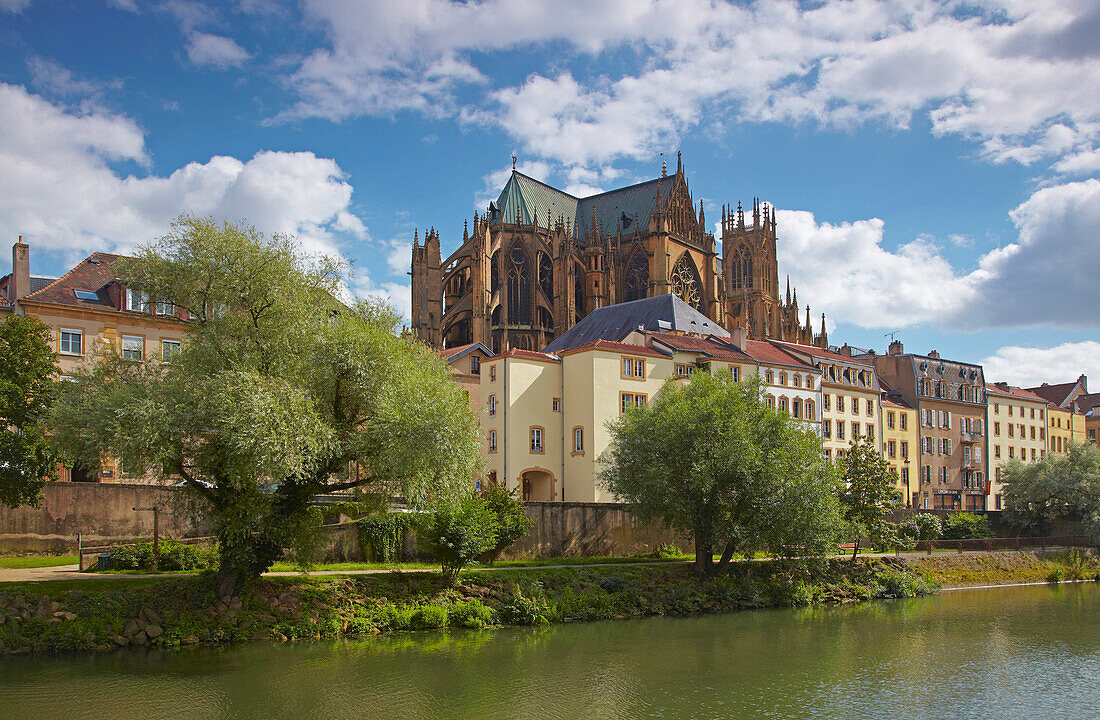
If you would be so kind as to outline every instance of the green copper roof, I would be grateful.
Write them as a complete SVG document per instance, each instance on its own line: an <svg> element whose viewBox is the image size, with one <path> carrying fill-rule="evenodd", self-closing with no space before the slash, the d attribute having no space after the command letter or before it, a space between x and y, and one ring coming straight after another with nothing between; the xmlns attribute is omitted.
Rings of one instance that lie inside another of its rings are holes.
<svg viewBox="0 0 1100 720"><path fill-rule="evenodd" d="M615 234L621 226L623 233L633 233L636 224L642 228L648 227L650 215L655 207L658 187L665 202L676 182L675 176L656 179L579 199L514 170L495 203L490 206L490 221L513 224L535 224L546 228L549 213L550 223L556 222L561 217L576 227L579 239L584 243L592 224L593 213L602 232L606 234Z"/></svg>

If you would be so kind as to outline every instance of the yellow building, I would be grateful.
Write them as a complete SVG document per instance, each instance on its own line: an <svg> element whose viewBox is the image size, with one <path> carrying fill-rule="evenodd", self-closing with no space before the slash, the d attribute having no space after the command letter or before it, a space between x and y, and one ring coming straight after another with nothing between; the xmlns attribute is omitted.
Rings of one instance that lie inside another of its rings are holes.
<svg viewBox="0 0 1100 720"><path fill-rule="evenodd" d="M1001 488L1001 473L1003 465L1015 458L1024 462L1034 462L1042 459L1047 451L1047 419L1050 409L1046 400L1032 392L1002 383L987 384L987 426L989 430L987 437L987 452L991 468L990 491L992 505L989 509L998 510L1002 509Z"/></svg>
<svg viewBox="0 0 1100 720"><path fill-rule="evenodd" d="M36 317L51 328L62 380L100 351L118 352L125 359L137 361L153 360L168 361L182 346L190 313L169 303L156 302L128 290L120 284L114 265L120 256L106 253L94 253L59 279L32 276L29 271L29 245L19 242L13 248L13 272L0 279L0 292L15 313ZM75 467L62 469L61 480L95 482L114 482L124 477L131 482L142 481L141 476L125 476L113 459L105 457L98 468Z"/></svg>
<svg viewBox="0 0 1100 720"><path fill-rule="evenodd" d="M1083 443L1087 440L1086 425L1086 416L1069 408L1063 408L1049 405L1047 434L1049 439L1047 449L1051 452L1059 454L1067 454L1070 443Z"/></svg>
<svg viewBox="0 0 1100 720"><path fill-rule="evenodd" d="M916 410L910 406L898 395L891 396L891 389L883 385L880 402L883 420L882 436L883 440L883 453L897 477L896 487L905 499L906 507L912 507L917 494L918 483L914 473L913 459L919 445L918 421Z"/></svg>
<svg viewBox="0 0 1100 720"><path fill-rule="evenodd" d="M482 405L480 392L481 388L480 373L481 363L493 353L485 346L479 342L438 351L438 355L446 362L451 372L452 377L464 391L469 402L471 410L476 413L480 412Z"/></svg>

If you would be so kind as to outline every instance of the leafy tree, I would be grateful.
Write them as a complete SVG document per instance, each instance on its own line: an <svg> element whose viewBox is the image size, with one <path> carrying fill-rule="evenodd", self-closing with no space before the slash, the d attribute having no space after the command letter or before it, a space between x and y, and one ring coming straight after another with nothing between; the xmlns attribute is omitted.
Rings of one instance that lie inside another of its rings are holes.
<svg viewBox="0 0 1100 720"><path fill-rule="evenodd" d="M931 541L938 539L942 533L942 523L939 517L930 513L919 513L905 520L900 527L900 534L918 545L922 542L927 542L928 553L931 554L932 550Z"/></svg>
<svg viewBox="0 0 1100 720"><path fill-rule="evenodd" d="M736 383L729 373L698 373L689 381L669 380L648 407L632 410L610 425L612 443L603 458L602 482L610 491L629 504L641 520L657 520L693 535L695 546L695 571L701 575L724 569L735 553L762 550L778 555L821 554L835 543L838 520L836 474L822 457L819 437L811 430L764 403L759 377ZM722 556L716 568L712 555L714 548L722 547Z"/></svg>
<svg viewBox="0 0 1100 720"><path fill-rule="evenodd" d="M493 547L497 541L498 524L497 517L485 502L474 498L470 498L458 503L441 507L434 512L423 515L416 523L417 539L440 561L444 578L448 583L453 585L462 569L471 562Z"/></svg>
<svg viewBox="0 0 1100 720"><path fill-rule="evenodd" d="M58 459L46 437L45 419L56 396L58 385L58 369L49 327L33 317L14 316L0 323L0 416L0 502L12 508L28 503L37 506L40 499L40 491L46 480L57 478Z"/></svg>
<svg viewBox="0 0 1100 720"><path fill-rule="evenodd" d="M285 551L308 547L317 514L309 509L314 494L365 488L407 498L413 505L462 496L480 465L476 423L464 396L438 357L424 346L395 336L396 314L381 304L361 302L347 306L337 301L344 276L343 268L326 260L303 260L292 237L277 235L269 239L250 227L184 216L168 235L119 264L119 273L132 288L186 310L193 319L181 352L166 363L155 357L141 364L107 354L81 372L55 413L57 440L73 454L93 461L107 453L170 482L181 482L205 502L219 540L221 573L236 586L268 569Z"/></svg>
<svg viewBox="0 0 1100 720"><path fill-rule="evenodd" d="M988 518L983 514L963 512L950 514L943 524L943 538L949 540L956 540L986 538L992 537L992 529Z"/></svg>
<svg viewBox="0 0 1100 720"><path fill-rule="evenodd" d="M886 514L902 504L900 494L895 488L895 476L888 462L871 442L853 440L844 461L842 480L844 487L840 496L840 504L849 535L854 541L853 560L858 556L861 538L870 537L873 544L881 544L884 537L890 533L891 525L885 519Z"/></svg>
<svg viewBox="0 0 1100 720"><path fill-rule="evenodd" d="M498 558L503 550L527 535L534 521L527 517L522 502L515 493L498 484L491 484L482 501L496 518L495 538L493 546L485 553L485 559L491 562Z"/></svg>
<svg viewBox="0 0 1100 720"><path fill-rule="evenodd" d="M1067 454L1063 455L1049 453L1037 462L1025 463L1015 460L1003 465L1001 478L1005 520L1024 531L1047 534L1055 522L1062 520L1080 520L1089 534L1100 534L1100 450L1091 445L1070 443Z"/></svg>

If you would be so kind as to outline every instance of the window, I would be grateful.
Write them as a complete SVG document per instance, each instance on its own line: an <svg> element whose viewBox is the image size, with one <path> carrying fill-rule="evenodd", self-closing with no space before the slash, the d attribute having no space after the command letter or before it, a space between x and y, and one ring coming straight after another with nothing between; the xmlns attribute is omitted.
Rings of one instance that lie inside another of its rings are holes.
<svg viewBox="0 0 1100 720"><path fill-rule="evenodd" d="M530 453L542 454L544 452L543 443L543 428L535 426L530 428Z"/></svg>
<svg viewBox="0 0 1100 720"><path fill-rule="evenodd" d="M1009 446L1009 457L1010 459L1015 457L1015 447L1013 446Z"/></svg>
<svg viewBox="0 0 1100 720"><path fill-rule="evenodd" d="M801 419L802 415L802 404L800 400L796 398L792 401L791 405L792 411L792 416L797 419Z"/></svg>
<svg viewBox="0 0 1100 720"><path fill-rule="evenodd" d="M787 385L787 376L785 372L781 372L779 376L779 383L782 387Z"/></svg>
<svg viewBox="0 0 1100 720"><path fill-rule="evenodd" d="M73 292L75 297L82 300L91 301L98 301L99 299L98 294L94 291L74 289Z"/></svg>
<svg viewBox="0 0 1100 720"><path fill-rule="evenodd" d="M148 312L149 297L147 293L127 289L125 293L125 309L130 311L141 312Z"/></svg>
<svg viewBox="0 0 1100 720"><path fill-rule="evenodd" d="M874 425L871 423L866 423L866 436L869 441L874 441L875 437L874 432Z"/></svg>
<svg viewBox="0 0 1100 720"><path fill-rule="evenodd" d="M497 366L493 365L490 368L490 380L491 382L495 382L496 378L496 367Z"/></svg>
<svg viewBox="0 0 1100 720"><path fill-rule="evenodd" d="M1008 432L1008 436L1009 438L1013 438L1015 436L1014 431L1015 433L1015 425L1011 423L1010 422L1007 426Z"/></svg>
<svg viewBox="0 0 1100 720"><path fill-rule="evenodd" d="M859 410L859 399L854 396L851 400L851 412L854 414L858 414Z"/></svg>
<svg viewBox="0 0 1100 720"><path fill-rule="evenodd" d="M801 376L797 374L792 374L792 382L793 386L797 388L801 387Z"/></svg>
<svg viewBox="0 0 1100 720"><path fill-rule="evenodd" d="M552 398L552 412L561 412L561 402L560 398Z"/></svg>
<svg viewBox="0 0 1100 720"><path fill-rule="evenodd" d="M766 371L765 376L765 380L766 384L773 384L773 373L770 371Z"/></svg>
<svg viewBox="0 0 1100 720"><path fill-rule="evenodd" d="M999 445L995 445L994 448L994 454L995 458L999 459L1001 456L1001 446Z"/></svg>
<svg viewBox="0 0 1100 720"><path fill-rule="evenodd" d="M1036 429L1033 425L1030 429L1030 436L1032 440L1036 440Z"/></svg>
<svg viewBox="0 0 1100 720"><path fill-rule="evenodd" d="M620 403L621 413L625 413L632 408L640 408L645 407L647 400L647 395L638 393L620 393Z"/></svg>
<svg viewBox="0 0 1100 720"><path fill-rule="evenodd" d="M491 430L489 434L489 452L497 452L497 430Z"/></svg>
<svg viewBox="0 0 1100 720"><path fill-rule="evenodd" d="M808 375L806 379L806 388L812 390L814 387L814 380L813 376Z"/></svg>
<svg viewBox="0 0 1100 720"><path fill-rule="evenodd" d="M845 425L843 421L838 421L836 425L836 440L845 440Z"/></svg>
<svg viewBox="0 0 1100 720"><path fill-rule="evenodd" d="M126 360L141 361L143 358L144 342L144 338L140 336L121 335L121 357Z"/></svg>
<svg viewBox="0 0 1100 720"><path fill-rule="evenodd" d="M888 429L895 429L895 414L892 410L887 413L887 425Z"/></svg>
<svg viewBox="0 0 1100 720"><path fill-rule="evenodd" d="M1008 416L1011 417L1014 415L1014 406L1009 405L1007 408L1008 412Z"/></svg>
<svg viewBox="0 0 1100 720"><path fill-rule="evenodd" d="M576 427L573 431L574 448L573 453L582 453L584 449L583 427Z"/></svg>
<svg viewBox="0 0 1100 720"><path fill-rule="evenodd" d="M829 412L831 409L831 395L827 393L822 395L823 405L823 412Z"/></svg>
<svg viewBox="0 0 1100 720"><path fill-rule="evenodd" d="M72 355L83 355L82 330L61 328L59 332L60 349L60 353Z"/></svg>
<svg viewBox="0 0 1100 720"><path fill-rule="evenodd" d="M472 355L470 359L470 370L471 374L480 374L480 357L476 355Z"/></svg>
<svg viewBox="0 0 1100 720"><path fill-rule="evenodd" d="M909 455L908 450L908 445L907 441L900 441L900 453L902 459L908 459Z"/></svg>
<svg viewBox="0 0 1100 720"><path fill-rule="evenodd" d="M675 375L679 377L683 377L690 376L694 373L695 368L693 365L681 364L675 364Z"/></svg>
<svg viewBox="0 0 1100 720"><path fill-rule="evenodd" d="M874 411L873 410L873 400L868 399L866 402L866 416L873 416Z"/></svg>
<svg viewBox="0 0 1100 720"><path fill-rule="evenodd" d="M900 430L907 431L907 414L903 412L899 416L900 426Z"/></svg>
<svg viewBox="0 0 1100 720"><path fill-rule="evenodd" d="M832 453L831 449L826 448L824 451L824 455L826 460L831 462L832 457Z"/></svg>
<svg viewBox="0 0 1100 720"><path fill-rule="evenodd" d="M170 362L180 354L181 350L181 343L179 340L163 339L161 341L161 358L163 362Z"/></svg>
<svg viewBox="0 0 1100 720"><path fill-rule="evenodd" d="M933 447L933 438L929 437L923 437L922 440L922 452L925 454L933 454L934 450Z"/></svg>
<svg viewBox="0 0 1100 720"><path fill-rule="evenodd" d="M633 358L622 358L622 377L629 379L645 379L645 364L644 360Z"/></svg>
<svg viewBox="0 0 1100 720"><path fill-rule="evenodd" d="M490 416L495 416L496 412L496 399L495 394L490 394L488 398L488 410Z"/></svg>
<svg viewBox="0 0 1100 720"><path fill-rule="evenodd" d="M994 436L999 436L1000 434L1000 423L998 422L994 422Z"/></svg>
<svg viewBox="0 0 1100 720"><path fill-rule="evenodd" d="M845 409L845 404L843 395L838 394L836 397L836 407L838 413L843 413Z"/></svg>
<svg viewBox="0 0 1100 720"><path fill-rule="evenodd" d="M860 436L860 424L857 422L852 422L852 440L858 440Z"/></svg>
<svg viewBox="0 0 1100 720"><path fill-rule="evenodd" d="M789 410L789 403L788 398L784 397L779 397L779 409L786 412Z"/></svg>
<svg viewBox="0 0 1100 720"><path fill-rule="evenodd" d="M892 459L896 457L896 442L893 440L888 441L887 451L888 457Z"/></svg>
<svg viewBox="0 0 1100 720"><path fill-rule="evenodd" d="M804 404L805 406L805 419L811 421L816 420L815 408L813 400L806 400Z"/></svg>
<svg viewBox="0 0 1100 720"><path fill-rule="evenodd" d="M158 301L155 305L155 314L163 316L167 316L174 315L175 309L173 303L166 301Z"/></svg>
<svg viewBox="0 0 1100 720"><path fill-rule="evenodd" d="M832 431L831 430L831 420L825 419L822 425L822 433L824 438L831 438Z"/></svg>
<svg viewBox="0 0 1100 720"><path fill-rule="evenodd" d="M733 382L739 382L739 366L731 365L730 369L732 376Z"/></svg>
<svg viewBox="0 0 1100 720"><path fill-rule="evenodd" d="M999 403L994 403L994 410L995 414L999 414L1000 412L999 407Z"/></svg>

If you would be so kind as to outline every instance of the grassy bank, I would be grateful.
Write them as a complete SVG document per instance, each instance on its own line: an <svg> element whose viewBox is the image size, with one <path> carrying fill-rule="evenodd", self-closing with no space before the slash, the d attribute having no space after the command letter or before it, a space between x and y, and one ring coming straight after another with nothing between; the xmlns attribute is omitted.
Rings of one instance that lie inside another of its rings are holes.
<svg viewBox="0 0 1100 720"><path fill-rule="evenodd" d="M908 561L913 570L931 582L947 588L1036 582L1054 582L1069 580L1095 579L1100 573L1100 562L1094 552L1084 551L1061 550L1049 552L1017 551L955 554L910 557Z"/></svg>
<svg viewBox="0 0 1100 720"><path fill-rule="evenodd" d="M729 575L699 582L684 565L511 570L470 573L454 588L445 587L437 574L397 572L370 576L308 578L290 577L264 578L244 597L220 596L215 580L209 575L165 579L131 578L78 583L12 583L0 586L0 652L53 652L71 650L105 650L125 646L171 646L245 641L337 637L454 626L524 625L656 615L685 615L918 595L934 589L922 577L907 570L903 561L892 559L826 561L810 575L782 562L739 563Z"/></svg>
<svg viewBox="0 0 1100 720"><path fill-rule="evenodd" d="M17 569L47 567L51 567L77 564L79 559L75 556L8 556L4 557L0 557L0 568L7 569Z"/></svg>

